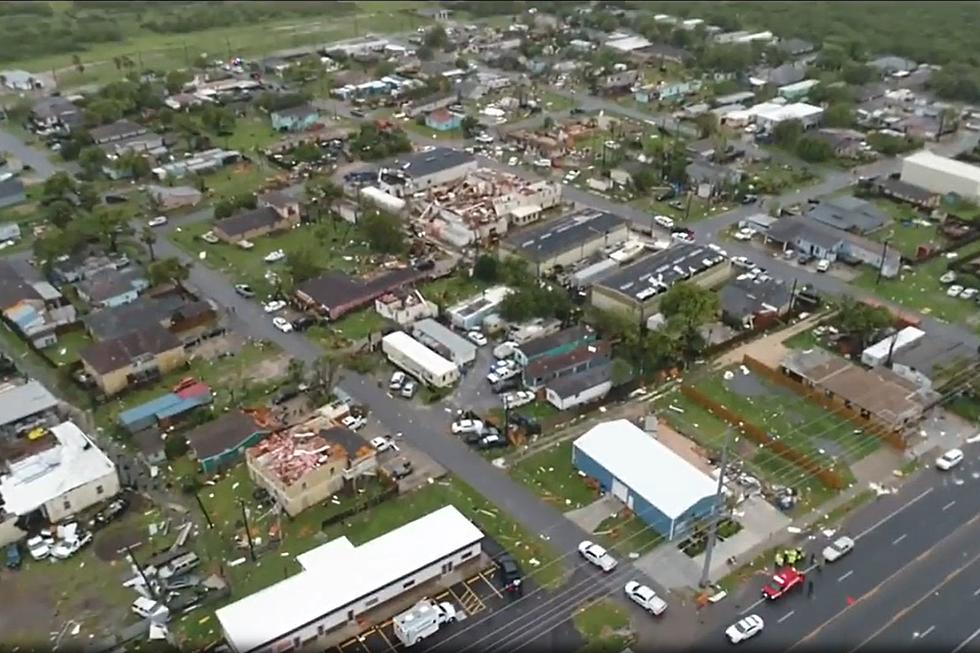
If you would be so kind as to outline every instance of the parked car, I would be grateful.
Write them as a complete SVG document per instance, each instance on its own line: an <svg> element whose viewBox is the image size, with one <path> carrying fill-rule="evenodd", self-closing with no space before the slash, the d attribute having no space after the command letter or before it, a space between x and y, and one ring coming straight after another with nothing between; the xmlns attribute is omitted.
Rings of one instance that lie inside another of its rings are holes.
<svg viewBox="0 0 980 653"><path fill-rule="evenodd" d="M500 394L519 389L522 385L521 377L518 375L514 375L507 378L503 379L491 384L491 390L496 394Z"/></svg>
<svg viewBox="0 0 980 653"><path fill-rule="evenodd" d="M756 233L754 229L748 228L740 228L734 235L734 239L741 241L747 241L752 239Z"/></svg>
<svg viewBox="0 0 980 653"><path fill-rule="evenodd" d="M737 267L748 269L752 268L754 264L751 260L744 256L736 256L731 259L731 264Z"/></svg>
<svg viewBox="0 0 980 653"><path fill-rule="evenodd" d="M141 596L134 600L131 606L131 610L143 619L166 620L169 616L169 610L166 605L157 602L151 599Z"/></svg>
<svg viewBox="0 0 980 653"><path fill-rule="evenodd" d="M453 434L461 434L477 432L481 432L485 426L481 420L471 419L461 419L452 424L451 429Z"/></svg>
<svg viewBox="0 0 980 653"><path fill-rule="evenodd" d="M118 498L113 500L104 508L97 513L89 522L89 528L93 529L102 527L114 520L128 508L128 501L124 498Z"/></svg>
<svg viewBox="0 0 980 653"><path fill-rule="evenodd" d="M520 390L515 392L507 394L502 397L502 403L509 408L516 408L525 405L534 401L535 395L533 392L525 390Z"/></svg>
<svg viewBox="0 0 980 653"><path fill-rule="evenodd" d="M279 316L273 317L273 323L275 327L279 330L284 333L290 333L293 329L292 325L285 317Z"/></svg>
<svg viewBox="0 0 980 653"><path fill-rule="evenodd" d="M509 593L518 594L522 594L522 574L519 565L511 555L504 553L497 560L499 577L504 590Z"/></svg>
<svg viewBox="0 0 980 653"><path fill-rule="evenodd" d="M488 341L485 335L479 331L473 330L474 331L469 331L466 335L469 340L478 346L485 346L488 342Z"/></svg>
<svg viewBox="0 0 980 653"><path fill-rule="evenodd" d="M671 238L679 242L687 244L691 244L695 243L695 239L692 234L685 232L679 231L671 233Z"/></svg>
<svg viewBox="0 0 980 653"><path fill-rule="evenodd" d="M499 434L492 434L490 435L486 435L479 440L478 443L479 448L483 449L500 448L505 448L509 444L506 438Z"/></svg>
<svg viewBox="0 0 980 653"><path fill-rule="evenodd" d="M412 464L410 460L404 459L399 462L391 471L391 477L395 480L399 480L410 475L412 471Z"/></svg>
<svg viewBox="0 0 980 653"><path fill-rule="evenodd" d="M605 572L611 572L617 565L617 561L601 546L585 539L578 546L579 552L587 561L603 570Z"/></svg>
<svg viewBox="0 0 980 653"><path fill-rule="evenodd" d="M831 263L828 259L821 259L816 263L816 268L817 272L822 272L820 273L826 272L830 269Z"/></svg>
<svg viewBox="0 0 980 653"><path fill-rule="evenodd" d="M278 249L269 253L265 256L263 260L268 263L273 263L281 261L285 259L286 255L282 249Z"/></svg>
<svg viewBox="0 0 980 653"><path fill-rule="evenodd" d="M315 317L308 315L302 315L291 322L292 326L295 331L304 331L317 322Z"/></svg>
<svg viewBox="0 0 980 653"><path fill-rule="evenodd" d="M960 285L954 284L947 289L946 294L950 297L956 297L960 295L963 291L964 287Z"/></svg>
<svg viewBox="0 0 980 653"><path fill-rule="evenodd" d="M16 569L20 567L22 562L19 546L17 542L13 542L7 545L5 553L5 566L9 569Z"/></svg>
<svg viewBox="0 0 980 653"><path fill-rule="evenodd" d="M263 310L267 313L274 313L281 310L287 306L286 302L282 300L273 300L263 305Z"/></svg>
<svg viewBox="0 0 980 653"><path fill-rule="evenodd" d="M674 221L670 217L663 215L655 215L652 220L658 225L664 228L669 230L674 228Z"/></svg>
<svg viewBox="0 0 980 653"><path fill-rule="evenodd" d="M234 287L236 293L243 297L247 298L251 298L255 296L254 290L247 284L236 284Z"/></svg>
<svg viewBox="0 0 980 653"><path fill-rule="evenodd" d="M161 215L150 219L147 223L149 227L157 227L162 226L167 224L168 220L166 216Z"/></svg>
<svg viewBox="0 0 980 653"><path fill-rule="evenodd" d="M390 437L379 436L371 439L370 444L378 453L385 451L392 448L393 442Z"/></svg>
<svg viewBox="0 0 980 653"><path fill-rule="evenodd" d="M948 471L959 465L964 459L964 454L962 450L958 449L950 449L941 455L936 461L936 466L939 470Z"/></svg>
<svg viewBox="0 0 980 653"><path fill-rule="evenodd" d="M407 380L401 387L399 392L402 397L408 399L413 398L415 393L417 389L417 385L411 380Z"/></svg>
<svg viewBox="0 0 980 653"><path fill-rule="evenodd" d="M842 536L823 549L822 554L825 561L829 563L837 561L851 551L855 545L855 541L851 538L846 536Z"/></svg>
<svg viewBox="0 0 980 653"><path fill-rule="evenodd" d="M389 390L396 391L400 389L406 380L406 375L403 371L397 370L392 375L389 382Z"/></svg>
<svg viewBox="0 0 980 653"><path fill-rule="evenodd" d="M738 644L753 637L762 631L764 627L763 619L757 615L753 614L745 617L729 627L725 632L726 636L732 644Z"/></svg>
<svg viewBox="0 0 980 653"><path fill-rule="evenodd" d="M652 614L658 616L662 614L666 611L668 606L666 602L655 593L651 588L636 581L629 581L624 588L626 595L633 601Z"/></svg>
<svg viewBox="0 0 980 653"><path fill-rule="evenodd" d="M28 552L34 560L41 560L50 556L52 541L48 538L38 535L27 540Z"/></svg>
<svg viewBox="0 0 980 653"><path fill-rule="evenodd" d="M971 287L966 288L960 293L959 298L967 300L974 299L980 292L977 288Z"/></svg>
<svg viewBox="0 0 980 653"><path fill-rule="evenodd" d="M353 431L357 431L365 425L366 420L363 416L347 415L341 421L343 426Z"/></svg>

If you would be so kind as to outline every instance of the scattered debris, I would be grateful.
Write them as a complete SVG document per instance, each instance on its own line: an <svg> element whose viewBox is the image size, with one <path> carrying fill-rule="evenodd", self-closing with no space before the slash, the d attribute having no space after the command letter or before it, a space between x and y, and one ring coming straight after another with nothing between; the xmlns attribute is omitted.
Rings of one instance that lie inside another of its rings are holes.
<svg viewBox="0 0 980 653"><path fill-rule="evenodd" d="M733 379L735 375L732 371L728 370L726 370L723 375L724 380L729 380Z"/></svg>
<svg viewBox="0 0 980 653"><path fill-rule="evenodd" d="M238 559L231 561L228 562L228 566L231 567L235 567L245 563L247 558L243 557L238 558Z"/></svg>

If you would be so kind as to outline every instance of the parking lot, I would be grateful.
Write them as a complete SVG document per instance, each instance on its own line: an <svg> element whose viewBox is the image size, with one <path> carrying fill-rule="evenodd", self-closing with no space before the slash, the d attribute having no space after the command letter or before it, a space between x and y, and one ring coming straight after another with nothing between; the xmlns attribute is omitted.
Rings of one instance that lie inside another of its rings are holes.
<svg viewBox="0 0 980 653"><path fill-rule="evenodd" d="M429 598L436 602L449 602L457 609L458 621L464 622L477 615L483 616L486 612L499 609L511 601L501 590L497 574L497 567L494 565L471 577L448 588L440 593ZM392 619L388 619L383 623L373 627L337 646L327 649L328 653L385 653L407 649L394 635ZM424 650L433 646L446 637L451 637L454 630L462 625L449 624L432 636L416 646L413 650Z"/></svg>

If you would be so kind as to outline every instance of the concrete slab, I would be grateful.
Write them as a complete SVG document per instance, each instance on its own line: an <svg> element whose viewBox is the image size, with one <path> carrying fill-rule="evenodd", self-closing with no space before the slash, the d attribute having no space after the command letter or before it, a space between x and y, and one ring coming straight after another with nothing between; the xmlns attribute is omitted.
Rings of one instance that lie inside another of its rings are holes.
<svg viewBox="0 0 980 653"><path fill-rule="evenodd" d="M742 526L742 530L724 541L717 541L708 575L711 581L716 581L728 574L733 568L727 562L729 558L735 557L736 561L744 563L749 559L745 555L761 544L770 540L772 536L788 527L792 520L761 497L750 497L737 508L734 517ZM704 553L693 559L698 569L704 568Z"/></svg>
<svg viewBox="0 0 980 653"><path fill-rule="evenodd" d="M701 566L693 559L678 549L676 543L662 544L633 562L634 566L648 575L668 590L672 589L697 586L701 576Z"/></svg>
<svg viewBox="0 0 980 653"><path fill-rule="evenodd" d="M912 445L909 449L909 454L914 458L918 458L935 450L944 450L960 446L969 437L977 433L977 427L968 421L940 407L931 410L919 427L918 434L912 436Z"/></svg>
<svg viewBox="0 0 980 653"><path fill-rule="evenodd" d="M624 508L624 504L618 499L610 495L606 495L586 506L565 513L566 517L583 529L592 533L604 520L616 514Z"/></svg>

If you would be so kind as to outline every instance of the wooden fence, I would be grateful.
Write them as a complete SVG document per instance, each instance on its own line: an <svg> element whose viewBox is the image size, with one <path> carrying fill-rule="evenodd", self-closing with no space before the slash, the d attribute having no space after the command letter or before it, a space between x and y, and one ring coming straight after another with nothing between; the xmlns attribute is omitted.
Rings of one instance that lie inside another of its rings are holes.
<svg viewBox="0 0 980 653"><path fill-rule="evenodd" d="M738 414L705 395L693 386L686 385L681 388L682 394L743 433L746 437L817 479L830 488L839 490L846 486L845 480L837 473L814 459L811 455L797 450L774 438L764 429L746 420Z"/></svg>
<svg viewBox="0 0 980 653"><path fill-rule="evenodd" d="M904 450L908 447L905 438L899 433L877 421L874 416L866 417L862 415L860 411L847 406L842 402L826 395L823 391L815 387L810 387L777 370L773 369L749 355L745 355L742 362L751 370L773 383L789 389L804 398L845 419L857 427L869 433L873 436L899 450Z"/></svg>

